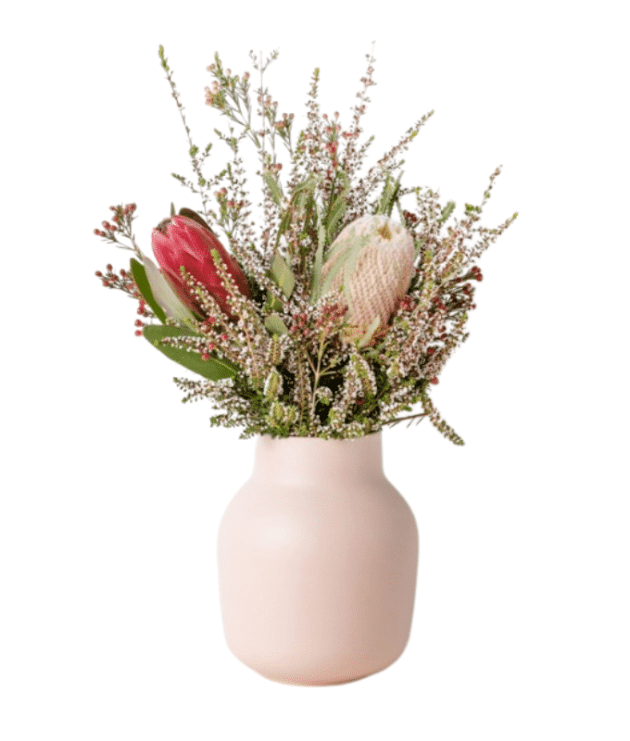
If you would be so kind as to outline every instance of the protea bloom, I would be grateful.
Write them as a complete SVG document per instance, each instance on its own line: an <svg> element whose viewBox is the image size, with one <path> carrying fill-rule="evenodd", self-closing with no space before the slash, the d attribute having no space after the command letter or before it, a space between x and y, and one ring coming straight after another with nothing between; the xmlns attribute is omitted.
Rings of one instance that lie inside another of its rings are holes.
<svg viewBox="0 0 630 741"><path fill-rule="evenodd" d="M189 217L177 215L164 220L152 231L152 248L162 271L180 299L190 309L203 314L199 303L192 297L180 270L181 265L194 278L204 286L217 302L224 313L232 319L238 318L229 310L227 300L228 292L222 285L210 251L216 249L239 290L246 298L251 298L250 290L246 279L237 262L223 247L213 232Z"/></svg>

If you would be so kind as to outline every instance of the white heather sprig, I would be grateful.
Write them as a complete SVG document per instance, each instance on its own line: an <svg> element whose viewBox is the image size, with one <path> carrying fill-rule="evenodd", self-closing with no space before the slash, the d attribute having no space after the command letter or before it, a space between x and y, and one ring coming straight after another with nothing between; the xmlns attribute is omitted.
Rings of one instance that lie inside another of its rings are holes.
<svg viewBox="0 0 630 741"><path fill-rule="evenodd" d="M429 118L433 115L434 110L426 114L412 127L406 132L405 136L374 165L370 169L365 177L361 178L356 188L352 190L353 207L347 214L345 223L352 221L366 210L368 200L379 183L383 182L386 178L385 172L391 174L400 168L402 163L394 161L397 155L407 150L409 145Z"/></svg>
<svg viewBox="0 0 630 741"><path fill-rule="evenodd" d="M455 445L463 445L464 442L460 436L442 419L425 391L422 395L421 400L422 405L426 414L437 429L446 437L452 441Z"/></svg>

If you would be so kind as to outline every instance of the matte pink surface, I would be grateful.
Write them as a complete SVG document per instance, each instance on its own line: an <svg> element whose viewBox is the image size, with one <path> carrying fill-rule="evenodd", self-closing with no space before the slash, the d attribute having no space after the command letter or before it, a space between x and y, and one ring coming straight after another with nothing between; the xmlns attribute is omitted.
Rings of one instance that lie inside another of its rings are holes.
<svg viewBox="0 0 630 741"><path fill-rule="evenodd" d="M229 648L242 662L269 679L293 684L322 685L351 681L382 670L401 656L409 637L414 601L418 556L418 533L413 513L403 498L384 476L382 465L382 432L354 440L325 440L317 438L257 439L254 473L231 501L220 523L218 542L219 583L223 624Z"/></svg>

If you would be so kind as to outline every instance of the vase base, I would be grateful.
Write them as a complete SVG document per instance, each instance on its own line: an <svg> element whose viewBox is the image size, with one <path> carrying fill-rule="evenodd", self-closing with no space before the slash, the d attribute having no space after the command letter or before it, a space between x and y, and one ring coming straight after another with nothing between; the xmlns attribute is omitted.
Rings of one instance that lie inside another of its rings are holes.
<svg viewBox="0 0 630 741"><path fill-rule="evenodd" d="M376 674L388 668L397 661L399 657L396 658L384 666L356 675L338 678L318 678L314 677L310 678L306 677L286 678L288 677L278 674L266 674L248 665L241 661L243 663L262 677L270 681L280 684L298 686L329 686L345 684L355 682Z"/></svg>
<svg viewBox="0 0 630 741"><path fill-rule="evenodd" d="M257 673L264 678L279 684L294 686L331 686L352 683L368 677L377 672L373 672L352 678L333 680L312 681L302 680L288 680L265 675L258 672Z"/></svg>

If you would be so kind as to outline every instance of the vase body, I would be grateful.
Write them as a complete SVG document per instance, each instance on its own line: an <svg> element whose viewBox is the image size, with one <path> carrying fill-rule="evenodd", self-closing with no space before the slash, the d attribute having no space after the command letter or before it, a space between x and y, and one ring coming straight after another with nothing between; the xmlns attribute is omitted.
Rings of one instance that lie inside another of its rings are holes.
<svg viewBox="0 0 630 741"><path fill-rule="evenodd" d="M413 513L401 495L385 477L382 465L382 432L356 439L338 440L302 437L275 439L264 435L257 439L253 474L229 504L219 526L218 545L219 584L222 618L228 647L243 663L269 679L292 684L325 685L355 680L385 669L401 655L409 638L414 602L418 557L418 533Z"/></svg>

